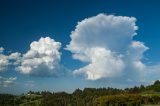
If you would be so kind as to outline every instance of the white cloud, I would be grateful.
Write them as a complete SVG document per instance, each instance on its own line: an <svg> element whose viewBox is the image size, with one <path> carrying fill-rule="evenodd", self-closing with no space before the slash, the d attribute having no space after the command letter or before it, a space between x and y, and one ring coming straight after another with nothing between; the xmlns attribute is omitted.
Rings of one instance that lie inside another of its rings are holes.
<svg viewBox="0 0 160 106"><path fill-rule="evenodd" d="M0 47L0 52L1 54L4 50L4 48L2 47Z"/></svg>
<svg viewBox="0 0 160 106"><path fill-rule="evenodd" d="M7 68L9 64L8 56L6 56L2 54L0 54L0 72L5 71Z"/></svg>
<svg viewBox="0 0 160 106"><path fill-rule="evenodd" d="M117 16L111 15L99 14L99 15L85 19L78 23L75 30L71 33L70 38L71 36L71 40L69 44L66 49L72 52L73 54L73 58L81 61L86 63L87 65L81 68L74 71L74 74L84 73L86 75L86 79L91 80L97 80L103 78L117 77L121 76L122 77L126 77L125 80L129 79L133 80L132 77L133 74L141 73L141 71L144 71L145 66L142 62L143 57L143 53L148 49L143 43L138 41L134 41L133 38L136 34L136 31L138 28L135 23L137 18L131 17Z"/></svg>
<svg viewBox="0 0 160 106"><path fill-rule="evenodd" d="M115 54L108 50L107 50L104 48L96 47L98 48L91 48L91 49L86 51L85 55L90 59L90 64L84 67L74 71L75 74L84 73L88 74L87 79L93 80L105 77L112 77L119 73L121 73L121 71L122 71L124 67L124 63L123 62L120 58L121 58L120 56L116 56ZM115 71L112 71L113 70Z"/></svg>
<svg viewBox="0 0 160 106"><path fill-rule="evenodd" d="M19 53L17 52L9 54L5 54L3 53L4 49L2 46L0 49L0 72L7 70L10 68L14 68L21 73L26 74L38 76L51 76L56 75L54 76L60 75L66 73L61 71L61 70L65 71L66 69L61 65L59 63L61 59L61 53L59 52L60 46L61 48L61 43L55 41L49 37L44 37L46 38L41 37L38 41L33 41L30 45L30 50L29 50L24 54Z"/></svg>
<svg viewBox="0 0 160 106"><path fill-rule="evenodd" d="M9 64L8 56L4 55L3 52L4 52L4 48L2 47L0 47L0 72L5 71L7 68Z"/></svg>
<svg viewBox="0 0 160 106"><path fill-rule="evenodd" d="M143 58L143 54L146 50L150 49L149 48L145 46L142 42L136 41L132 41L131 45L130 46L128 51L127 52L127 58L131 60L129 61L131 61L133 66L140 70L144 70L145 66L140 60Z"/></svg>
<svg viewBox="0 0 160 106"><path fill-rule="evenodd" d="M54 74L56 74L60 67L59 64L59 62L61 58L61 52L60 54L59 50L61 46L61 43L59 42L53 41L55 40L48 37L44 38L43 37L38 40L40 41L35 41L30 44L30 50L23 54L20 65L17 68L18 71L24 74L27 74L41 76L46 76Z"/></svg>
<svg viewBox="0 0 160 106"><path fill-rule="evenodd" d="M11 53L8 57L9 60L12 60L12 64L15 65L16 65L20 64L21 60L21 53L15 52L16 53Z"/></svg>
<svg viewBox="0 0 160 106"><path fill-rule="evenodd" d="M17 60L21 57L21 53L15 52L16 53L12 53L9 55L9 59L13 60Z"/></svg>
<svg viewBox="0 0 160 106"><path fill-rule="evenodd" d="M17 52L9 54L9 55L4 54L3 51L4 53L4 48L2 47L0 47L0 72L5 71L7 70L10 65L16 65L20 62L20 58L21 54Z"/></svg>
<svg viewBox="0 0 160 106"><path fill-rule="evenodd" d="M11 77L7 78L0 76L0 87L9 87L9 86L14 84L14 81L18 78L16 77Z"/></svg>

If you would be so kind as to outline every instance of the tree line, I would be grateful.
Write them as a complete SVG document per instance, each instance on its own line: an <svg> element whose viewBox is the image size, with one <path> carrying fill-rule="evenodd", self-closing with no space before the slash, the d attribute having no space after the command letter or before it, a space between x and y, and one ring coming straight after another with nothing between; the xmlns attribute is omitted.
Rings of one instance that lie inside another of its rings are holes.
<svg viewBox="0 0 160 106"><path fill-rule="evenodd" d="M109 88L84 88L83 90L79 89L76 89L73 93L59 92L51 92L47 91L37 92L30 91L26 94L21 95L19 96L8 94L0 94L0 102L1 106L20 106L18 105L25 106L140 106L143 104L160 104L160 81L158 80L154 82L154 84L147 86L142 85L140 86L136 86L132 88L120 89L108 87Z"/></svg>

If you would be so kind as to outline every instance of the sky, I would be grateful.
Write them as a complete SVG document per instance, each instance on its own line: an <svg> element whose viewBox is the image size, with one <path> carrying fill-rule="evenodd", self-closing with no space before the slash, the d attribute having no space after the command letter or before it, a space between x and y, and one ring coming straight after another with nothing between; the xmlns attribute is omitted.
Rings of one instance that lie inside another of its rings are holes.
<svg viewBox="0 0 160 106"><path fill-rule="evenodd" d="M5 93L20 94L30 90L37 91L42 91L47 90L52 92L65 91L70 93L71 92L78 88L82 89L88 87L92 87L96 88L103 87L114 87L121 88L137 86L142 84L147 85L152 83L156 80L160 79L160 49L158 46L160 41L160 37L159 33L160 29L160 6L159 8L160 1L156 0L78 0L12 0L1 0L0 3L0 93Z"/></svg>

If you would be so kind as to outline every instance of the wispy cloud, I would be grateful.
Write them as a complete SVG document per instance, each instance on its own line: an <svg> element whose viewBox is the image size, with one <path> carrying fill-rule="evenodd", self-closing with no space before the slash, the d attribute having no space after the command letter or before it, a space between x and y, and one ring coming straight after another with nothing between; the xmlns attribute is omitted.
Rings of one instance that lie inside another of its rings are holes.
<svg viewBox="0 0 160 106"><path fill-rule="evenodd" d="M14 84L16 83L14 81L18 78L16 77L10 77L8 78L0 76L0 87L8 87Z"/></svg>
<svg viewBox="0 0 160 106"><path fill-rule="evenodd" d="M28 80L25 84L25 86L30 88L35 86L35 82L31 80L29 82Z"/></svg>

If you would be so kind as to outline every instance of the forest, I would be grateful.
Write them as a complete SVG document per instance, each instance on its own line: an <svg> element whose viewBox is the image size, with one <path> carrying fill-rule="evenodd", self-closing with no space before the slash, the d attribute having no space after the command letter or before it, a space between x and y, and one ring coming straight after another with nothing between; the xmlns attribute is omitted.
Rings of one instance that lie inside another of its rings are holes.
<svg viewBox="0 0 160 106"><path fill-rule="evenodd" d="M28 93L19 95L5 94L0 94L0 106L160 106L160 81L158 80L151 85L146 86L142 85L140 86L136 86L132 88L119 89L115 88L107 87L109 88L84 88L83 90L79 89L76 89L73 93L59 92L55 92L43 91L39 92L29 91Z"/></svg>

